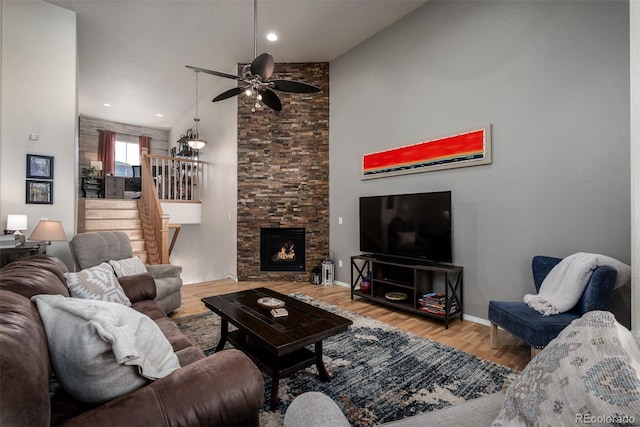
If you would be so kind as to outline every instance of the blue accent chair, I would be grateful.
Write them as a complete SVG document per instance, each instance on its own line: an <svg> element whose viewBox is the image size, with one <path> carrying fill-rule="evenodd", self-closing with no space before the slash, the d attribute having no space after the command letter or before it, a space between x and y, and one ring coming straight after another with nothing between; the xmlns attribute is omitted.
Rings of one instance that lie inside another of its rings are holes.
<svg viewBox="0 0 640 427"><path fill-rule="evenodd" d="M555 315L545 316L530 307L523 301L489 301L488 317L491 322L490 341L491 348L497 348L497 330L498 326L521 339L531 346L532 358L574 320L589 311L598 310L608 310L610 300L618 272L614 268L606 266L599 266L594 270L578 303L569 311ZM543 256L535 256L532 261L532 266L534 282L537 293L546 276L562 259Z"/></svg>

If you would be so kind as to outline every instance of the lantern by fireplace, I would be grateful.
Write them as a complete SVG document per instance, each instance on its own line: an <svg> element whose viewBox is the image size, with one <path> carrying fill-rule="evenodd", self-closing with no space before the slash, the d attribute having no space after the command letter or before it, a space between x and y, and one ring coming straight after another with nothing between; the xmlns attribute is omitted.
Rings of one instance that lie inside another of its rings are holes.
<svg viewBox="0 0 640 427"><path fill-rule="evenodd" d="M322 264L322 284L325 286L329 286L333 284L334 280L334 263L331 258L327 258Z"/></svg>

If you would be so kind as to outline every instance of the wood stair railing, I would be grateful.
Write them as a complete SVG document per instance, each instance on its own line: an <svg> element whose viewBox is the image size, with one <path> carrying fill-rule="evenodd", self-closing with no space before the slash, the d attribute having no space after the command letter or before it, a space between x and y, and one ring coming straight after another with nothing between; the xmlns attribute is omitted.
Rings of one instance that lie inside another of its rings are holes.
<svg viewBox="0 0 640 427"><path fill-rule="evenodd" d="M169 264L169 216L163 213L151 170L148 149L143 148L141 154L142 190L142 196L138 203L141 211L141 215L147 223L143 228L147 245L151 240L156 248L158 256L156 263Z"/></svg>
<svg viewBox="0 0 640 427"><path fill-rule="evenodd" d="M138 199L138 207L143 235L146 243L148 264L160 264L160 256L157 243L156 244L152 221L146 205L141 199Z"/></svg>

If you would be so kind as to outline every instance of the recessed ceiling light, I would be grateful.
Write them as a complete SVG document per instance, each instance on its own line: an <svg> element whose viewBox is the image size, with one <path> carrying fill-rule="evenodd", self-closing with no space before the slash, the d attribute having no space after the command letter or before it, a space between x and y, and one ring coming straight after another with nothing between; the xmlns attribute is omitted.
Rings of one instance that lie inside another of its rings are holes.
<svg viewBox="0 0 640 427"><path fill-rule="evenodd" d="M164 114L158 113L156 114L155 115L155 116L160 118L165 116L162 115Z"/></svg>
<svg viewBox="0 0 640 427"><path fill-rule="evenodd" d="M107 103L102 104L106 107L111 107L112 105L108 103Z"/></svg>
<svg viewBox="0 0 640 427"><path fill-rule="evenodd" d="M270 33L268 33L266 37L267 39L268 40L273 42L278 40L278 35L272 32Z"/></svg>

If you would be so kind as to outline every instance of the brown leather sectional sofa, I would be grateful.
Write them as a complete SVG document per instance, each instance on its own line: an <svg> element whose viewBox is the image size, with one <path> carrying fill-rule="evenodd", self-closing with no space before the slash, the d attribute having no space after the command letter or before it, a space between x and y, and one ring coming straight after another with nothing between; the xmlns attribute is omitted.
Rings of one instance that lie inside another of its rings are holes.
<svg viewBox="0 0 640 427"><path fill-rule="evenodd" d="M182 367L169 375L123 396L100 405L92 406L76 401L57 385L51 363L45 330L35 305L29 298L38 294L58 294L70 297L64 276L67 269L62 260L48 255L38 255L13 262L0 270L0 426L43 426L54 425L77 426L241 426L258 425L258 411L264 401L263 376L247 356L236 350L226 350L206 357L200 349L192 346L176 325L154 301L156 290L152 276L146 274L126 277L119 280L134 309L150 317L160 328L170 343Z"/></svg>

